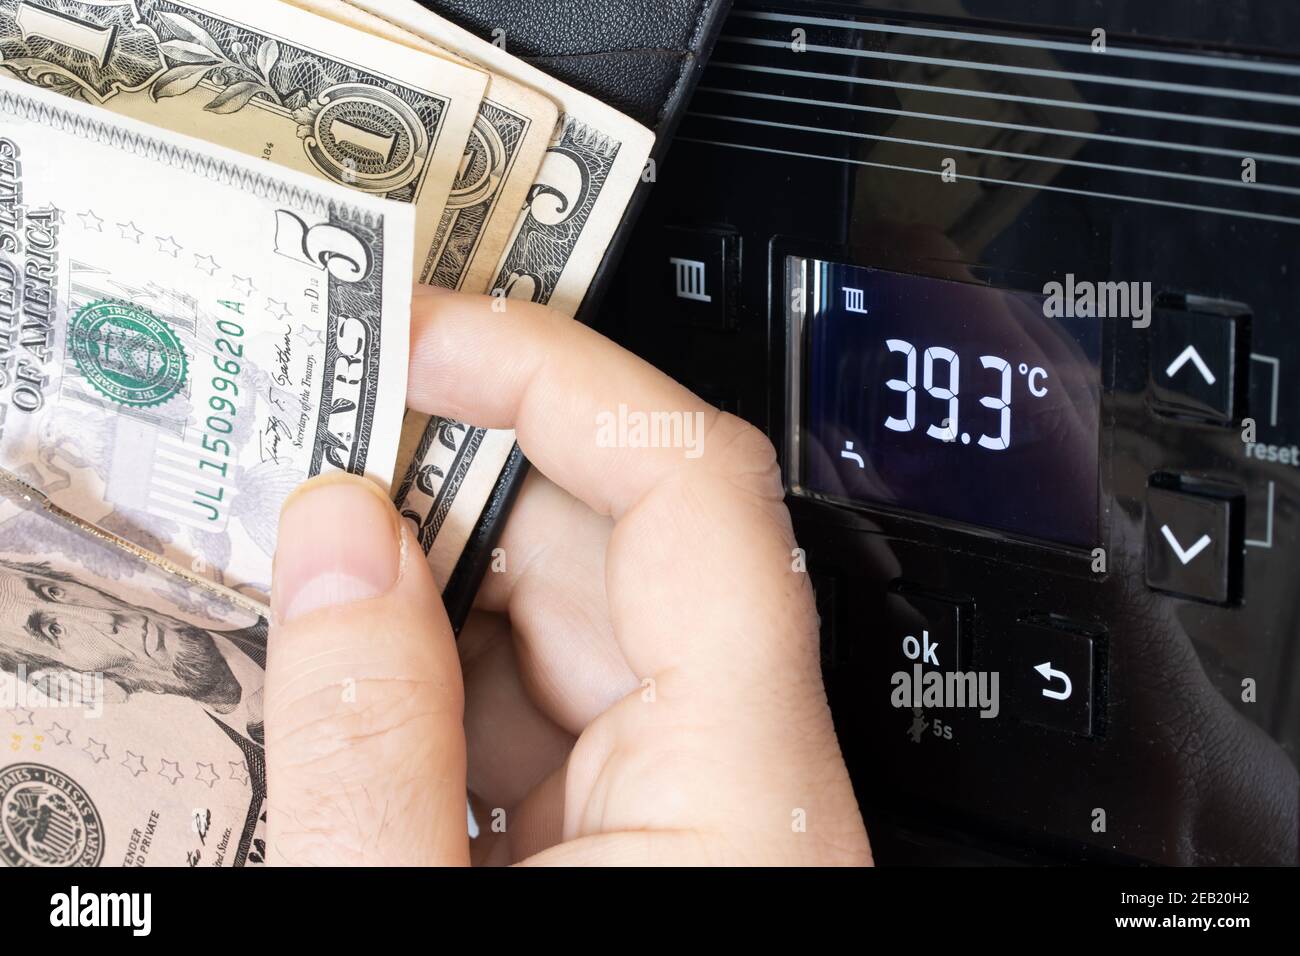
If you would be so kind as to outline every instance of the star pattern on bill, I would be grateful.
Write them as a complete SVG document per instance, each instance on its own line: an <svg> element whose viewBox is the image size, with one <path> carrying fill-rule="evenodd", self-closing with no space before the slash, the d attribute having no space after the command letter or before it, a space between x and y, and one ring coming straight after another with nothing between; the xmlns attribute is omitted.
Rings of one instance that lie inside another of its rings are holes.
<svg viewBox="0 0 1300 956"><path fill-rule="evenodd" d="M237 292L244 298L250 298L255 290L255 288L251 278L238 275L233 275L233 283Z"/></svg>
<svg viewBox="0 0 1300 956"><path fill-rule="evenodd" d="M197 763L198 772L196 773L195 780L206 784L210 789L220 778L216 772L212 763Z"/></svg>
<svg viewBox="0 0 1300 956"><path fill-rule="evenodd" d="M320 329L316 328L312 328L301 324L296 334L308 347L318 347L324 345L323 335Z"/></svg>
<svg viewBox="0 0 1300 956"><path fill-rule="evenodd" d="M14 720L17 725L34 725L34 712L25 708L18 708L13 711Z"/></svg>
<svg viewBox="0 0 1300 956"><path fill-rule="evenodd" d="M180 244L175 241L174 237L169 236L167 237L157 236L158 252L177 258L182 248Z"/></svg>
<svg viewBox="0 0 1300 956"><path fill-rule="evenodd" d="M244 761L227 761L230 768L229 778L243 785L248 783L248 778L246 764Z"/></svg>
<svg viewBox="0 0 1300 956"><path fill-rule="evenodd" d="M130 241L139 244L143 235L143 231L136 227L133 222L126 223L117 223L122 239Z"/></svg>
<svg viewBox="0 0 1300 956"><path fill-rule="evenodd" d="M266 312L279 321L286 321L291 313L286 303L275 299L267 298Z"/></svg>
<svg viewBox="0 0 1300 956"><path fill-rule="evenodd" d="M52 742L59 746L70 744L71 730L56 722L46 729Z"/></svg>
<svg viewBox="0 0 1300 956"><path fill-rule="evenodd" d="M102 761L108 759L109 755L105 744L97 741L93 738L89 738L87 745L81 752L86 753L97 764Z"/></svg>
<svg viewBox="0 0 1300 956"><path fill-rule="evenodd" d="M142 756L128 750L123 760L119 764L132 773L133 777L137 777L141 774L146 772L147 770Z"/></svg>
<svg viewBox="0 0 1300 956"><path fill-rule="evenodd" d="M179 763L163 758L158 773L161 776L174 786L178 780L184 778L185 775L179 769Z"/></svg>
<svg viewBox="0 0 1300 956"><path fill-rule="evenodd" d="M103 220L95 214L93 210L88 210L78 214L86 231L102 232Z"/></svg>
<svg viewBox="0 0 1300 956"><path fill-rule="evenodd" d="M210 254L202 256L195 254L195 268L205 273L212 277L220 268L215 259Z"/></svg>

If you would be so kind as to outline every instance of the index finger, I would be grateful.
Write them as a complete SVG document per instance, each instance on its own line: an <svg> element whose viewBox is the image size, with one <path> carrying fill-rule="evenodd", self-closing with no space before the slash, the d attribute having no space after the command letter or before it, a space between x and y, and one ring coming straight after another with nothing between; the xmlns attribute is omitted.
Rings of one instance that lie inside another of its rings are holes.
<svg viewBox="0 0 1300 956"><path fill-rule="evenodd" d="M597 512L618 517L654 487L683 468L701 462L705 436L717 426L720 412L639 358L590 329L546 307L518 300L443 292L416 296L413 312L408 404L411 408L489 428L514 428L521 449L549 478Z"/></svg>
<svg viewBox="0 0 1300 956"><path fill-rule="evenodd" d="M810 676L815 667L816 626L806 574L794 573L792 553L795 543L772 446L760 432L734 416L722 414L653 367L593 331L549 309L524 302L458 294L438 294L416 298L407 402L414 408L492 428L514 428L523 451L546 476L593 509L617 519L606 570L607 592L616 638L631 669L641 677L665 673L684 663L712 687L740 690L741 672L770 673L801 657Z"/></svg>
<svg viewBox="0 0 1300 956"><path fill-rule="evenodd" d="M817 621L811 587L798 554L773 449L762 433L733 416L723 415L652 367L574 321L523 303L507 301L504 312L492 311L496 300L447 295L426 298L417 305L409 399L414 406L486 426L515 427L521 447L545 475L593 508L616 517L606 553L604 575L613 637L640 688L620 698L582 731L565 767L564 835L657 831L729 833L746 842L765 826L787 839L791 808L803 808L811 819L851 822L821 830L828 845L865 845L821 679ZM632 415L698 413L701 429L694 446L654 447L654 426ZM616 434L600 435L612 416Z"/></svg>

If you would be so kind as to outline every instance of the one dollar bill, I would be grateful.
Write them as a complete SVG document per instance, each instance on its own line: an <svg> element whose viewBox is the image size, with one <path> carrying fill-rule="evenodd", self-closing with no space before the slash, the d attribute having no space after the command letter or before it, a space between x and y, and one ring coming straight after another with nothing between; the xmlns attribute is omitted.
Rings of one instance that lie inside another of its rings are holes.
<svg viewBox="0 0 1300 956"><path fill-rule="evenodd" d="M558 115L556 105L542 94L499 74L492 73L445 208L433 248L419 272L419 281L451 289L486 293L545 154ZM293 5L367 33L438 56L466 63L462 58L384 18L362 10L342 0L289 0Z"/></svg>
<svg viewBox="0 0 1300 956"><path fill-rule="evenodd" d="M412 208L297 174L16 83L0 79L0 465L62 509L178 566L262 601L268 593L280 504L307 477L332 470L369 475L386 488L394 466L406 389L411 281Z"/></svg>
<svg viewBox="0 0 1300 956"><path fill-rule="evenodd" d="M412 265L424 281L433 281L429 263L439 258L444 207L458 173L487 81L485 73L347 27L274 0L119 0L91 3L74 0L0 0L0 72L123 115L186 134L377 196L411 204L417 210Z"/></svg>
<svg viewBox="0 0 1300 956"><path fill-rule="evenodd" d="M635 189L644 177L654 134L615 109L540 72L499 47L478 38L410 0L351 0L353 5L515 83L541 91L558 105L560 111L545 158L518 214L500 260L491 271L488 290L496 295L548 304L572 316L578 310ZM399 509L414 521L438 583L445 586L513 448L513 432L485 430L466 423L408 413L396 497Z"/></svg>

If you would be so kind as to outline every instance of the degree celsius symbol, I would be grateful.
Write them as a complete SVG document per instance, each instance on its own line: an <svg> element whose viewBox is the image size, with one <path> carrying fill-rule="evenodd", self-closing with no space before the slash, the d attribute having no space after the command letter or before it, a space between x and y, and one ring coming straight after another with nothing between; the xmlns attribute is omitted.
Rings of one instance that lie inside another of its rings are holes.
<svg viewBox="0 0 1300 956"><path fill-rule="evenodd" d="M1046 386L1039 387L1036 383L1040 380L1046 380L1048 376L1046 370L1039 366L1035 366L1031 369L1027 364L1022 362L1019 366L1018 371L1023 376L1027 376L1027 386L1031 394L1040 398L1046 395L1048 390Z"/></svg>

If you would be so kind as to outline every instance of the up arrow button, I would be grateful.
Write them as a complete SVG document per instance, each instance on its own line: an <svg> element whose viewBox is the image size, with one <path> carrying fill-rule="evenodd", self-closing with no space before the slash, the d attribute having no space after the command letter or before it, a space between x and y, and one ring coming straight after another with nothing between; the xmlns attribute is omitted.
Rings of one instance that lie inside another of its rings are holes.
<svg viewBox="0 0 1300 956"><path fill-rule="evenodd" d="M1168 378L1173 378L1183 366L1190 361L1200 373L1208 385L1215 385L1216 378L1199 354L1194 346L1188 345L1167 368L1165 373Z"/></svg>
<svg viewBox="0 0 1300 956"><path fill-rule="evenodd" d="M1162 415L1198 419L1225 425L1231 425L1243 411L1237 407L1239 387L1245 383L1238 369L1241 358L1250 352L1239 340L1244 333L1242 323L1227 315L1159 309L1154 316L1151 328L1149 388L1152 407Z"/></svg>

